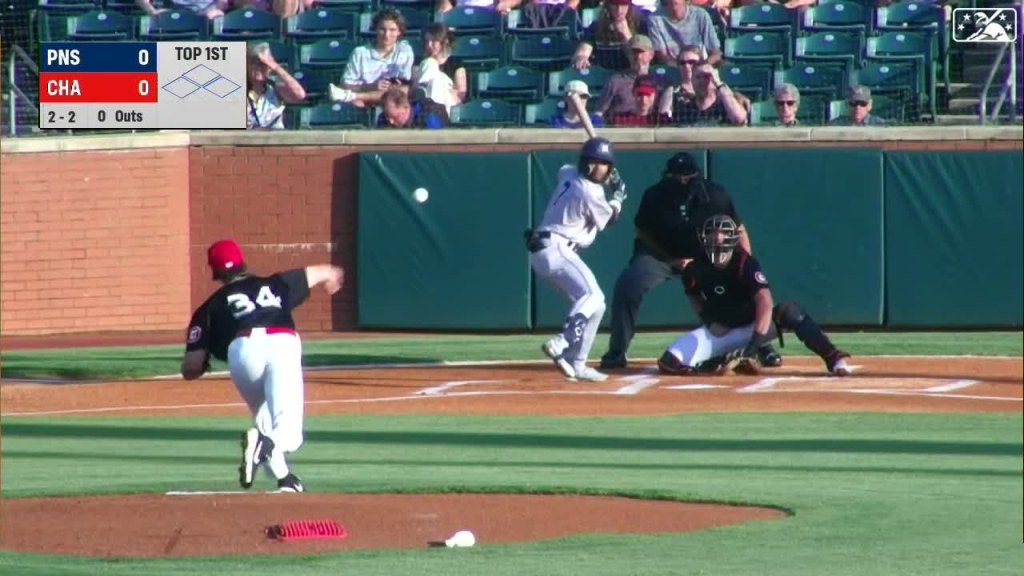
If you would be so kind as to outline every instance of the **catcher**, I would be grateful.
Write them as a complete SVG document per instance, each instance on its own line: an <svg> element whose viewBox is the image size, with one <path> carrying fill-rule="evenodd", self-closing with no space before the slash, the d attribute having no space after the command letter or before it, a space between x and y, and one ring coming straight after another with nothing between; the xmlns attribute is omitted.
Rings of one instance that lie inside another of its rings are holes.
<svg viewBox="0 0 1024 576"><path fill-rule="evenodd" d="M664 374L683 375L698 373L723 373L730 367L739 374L756 374L760 366L758 351L766 343L781 335L782 330L792 330L803 344L824 360L829 373L836 376L848 376L851 371L845 360L850 355L837 349L813 319L794 302L786 301L774 306L769 285L758 261L740 246L738 225L731 217L719 214L706 219L698 233L704 252L683 269L683 279L689 302L702 321L702 326L678 337L670 344L658 361L659 370Z"/></svg>

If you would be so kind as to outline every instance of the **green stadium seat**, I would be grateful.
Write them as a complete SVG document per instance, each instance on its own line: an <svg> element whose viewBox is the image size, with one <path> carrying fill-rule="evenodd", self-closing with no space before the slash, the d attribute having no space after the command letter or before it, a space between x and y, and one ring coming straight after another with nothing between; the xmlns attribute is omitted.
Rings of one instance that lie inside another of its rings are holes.
<svg viewBox="0 0 1024 576"><path fill-rule="evenodd" d="M772 70L763 66L741 62L730 62L726 61L719 68L720 79L727 84L734 90L741 93L752 101L770 97L772 85Z"/></svg>
<svg viewBox="0 0 1024 576"><path fill-rule="evenodd" d="M932 114L935 115L937 110L936 95L937 71L933 51L932 36L927 33L908 32L887 32L877 36L868 37L866 47L866 59L874 61L911 61L917 67Z"/></svg>
<svg viewBox="0 0 1024 576"><path fill-rule="evenodd" d="M560 96L566 84L573 80L580 80L586 83L591 94L597 96L614 72L598 65L593 65L584 70L577 70L571 67L548 73L548 94L556 96Z"/></svg>
<svg viewBox="0 0 1024 576"><path fill-rule="evenodd" d="M338 10L342 10L356 13L373 12L375 4L374 0L316 0L314 3L314 8L320 7Z"/></svg>
<svg viewBox="0 0 1024 576"><path fill-rule="evenodd" d="M457 6L451 10L436 15L435 20L444 24L449 28L453 28L456 35L485 35L502 36L503 18L501 13L486 8L466 7Z"/></svg>
<svg viewBox="0 0 1024 576"><path fill-rule="evenodd" d="M851 84L857 84L869 87L872 91L872 96L888 96L904 103L909 121L915 122L919 120L922 107L922 97L923 85L917 63L912 61L881 61L867 60L862 67L856 71L851 79Z"/></svg>
<svg viewBox="0 0 1024 576"><path fill-rule="evenodd" d="M293 77L302 85L307 95L305 102L309 104L316 104L326 99L328 91L328 84L333 83L340 86L341 78L336 69L322 69L314 67L306 69L301 68L292 73Z"/></svg>
<svg viewBox="0 0 1024 576"><path fill-rule="evenodd" d="M658 79L659 84L663 86L676 86L680 84L682 80L681 73L678 67L662 65L651 65L649 68L649 74Z"/></svg>
<svg viewBox="0 0 1024 576"><path fill-rule="evenodd" d="M726 60L734 62L742 61L749 62L759 62L765 65L771 65L775 70L790 67L792 59L789 34L784 32L749 32L725 38L723 52Z"/></svg>
<svg viewBox="0 0 1024 576"><path fill-rule="evenodd" d="M285 21L285 34L288 39L298 44L311 43L324 38L353 40L357 38L360 22L360 15L346 10L319 7L315 7L288 17Z"/></svg>
<svg viewBox="0 0 1024 576"><path fill-rule="evenodd" d="M151 16L147 15L138 18L138 38L142 40L155 41L174 41L201 40L207 38L209 27L209 23L207 19L188 10L168 10Z"/></svg>
<svg viewBox="0 0 1024 576"><path fill-rule="evenodd" d="M115 12L94 11L84 14L72 16L67 20L67 39L73 41L120 41L132 39L135 31L135 21L131 17Z"/></svg>
<svg viewBox="0 0 1024 576"><path fill-rule="evenodd" d="M756 3L731 8L726 33L731 36L738 32L769 31L787 32L792 36L795 22L793 10L788 9L780 4L768 3Z"/></svg>
<svg viewBox="0 0 1024 576"><path fill-rule="evenodd" d="M344 69L353 50L360 44L355 40L324 38L310 44L304 44L299 47L299 64L303 69L316 68Z"/></svg>
<svg viewBox="0 0 1024 576"><path fill-rule="evenodd" d="M357 107L346 103L320 103L320 104L300 108L299 115L300 128L308 129L341 128L368 128L370 124L369 112L364 108Z"/></svg>
<svg viewBox="0 0 1024 576"><path fill-rule="evenodd" d="M895 30L904 31L908 29L915 30L928 30L936 34L942 29L945 19L945 12L941 5L931 2L906 0L875 8L875 29L879 31Z"/></svg>
<svg viewBox="0 0 1024 576"><path fill-rule="evenodd" d="M626 49L626 45L622 43L598 43L593 45L593 49L590 62L611 70L629 70L630 64Z"/></svg>
<svg viewBox="0 0 1024 576"><path fill-rule="evenodd" d="M509 36L533 35L563 36L569 39L577 39L581 29L579 16L576 10L564 10L554 26L540 28L525 26L523 21L521 9L513 9L506 14L505 27L505 34Z"/></svg>
<svg viewBox="0 0 1024 576"><path fill-rule="evenodd" d="M38 9L34 14L36 21L35 31L39 41L57 41L66 40L67 32L67 23L71 16L84 14L102 9L101 4L96 0L38 0Z"/></svg>
<svg viewBox="0 0 1024 576"><path fill-rule="evenodd" d="M540 102L525 105L523 111L523 126L546 125L549 119L564 112L565 108L565 101L561 98L548 98Z"/></svg>
<svg viewBox="0 0 1024 576"><path fill-rule="evenodd" d="M474 99L452 107L449 112L451 125L459 127L486 127L517 126L520 121L520 107L516 104L498 99Z"/></svg>
<svg viewBox="0 0 1024 576"><path fill-rule="evenodd" d="M809 6L804 9L800 22L801 30L810 32L833 31L851 31L858 32L863 35L869 31L872 12L860 3L847 0L837 0L832 2L824 3L814 6Z"/></svg>
<svg viewBox="0 0 1024 576"><path fill-rule="evenodd" d="M433 11L436 4L436 0L378 0L378 4L377 8L391 7L403 11L407 9Z"/></svg>
<svg viewBox="0 0 1024 576"><path fill-rule="evenodd" d="M814 32L809 35L796 38L795 45L794 61L812 62L817 65L827 65L844 68L849 71L862 66L865 39L859 31L837 31Z"/></svg>
<svg viewBox="0 0 1024 576"><path fill-rule="evenodd" d="M524 104L541 100L544 94L544 77L540 72L524 67L511 65L501 67L477 73L475 84L476 97L486 99L497 99Z"/></svg>
<svg viewBox="0 0 1024 576"><path fill-rule="evenodd" d="M778 86L784 83L792 84L798 88L802 95L818 94L830 98L840 97L845 93L849 80L849 75L845 69L826 67L817 67L811 64L798 64L790 68L775 72L774 79L774 86Z"/></svg>
<svg viewBox="0 0 1024 576"><path fill-rule="evenodd" d="M287 70L292 71L296 69L297 65L296 49L295 45L278 40L258 40L248 42L251 45L262 43L266 43L274 59Z"/></svg>
<svg viewBox="0 0 1024 576"><path fill-rule="evenodd" d="M509 64L527 67L546 72L561 69L569 65L576 47L575 42L563 36L537 35L512 37L508 59Z"/></svg>
<svg viewBox="0 0 1024 576"><path fill-rule="evenodd" d="M258 39L268 40L281 38L281 18L275 14L261 10L249 8L241 8L230 11L223 16L212 21L213 25L212 37L219 40L232 41L240 41Z"/></svg>
<svg viewBox="0 0 1024 576"><path fill-rule="evenodd" d="M459 60L470 70L475 72L487 69L497 68L503 64L505 49L502 39L486 36L462 36L456 37L452 45L451 56Z"/></svg>

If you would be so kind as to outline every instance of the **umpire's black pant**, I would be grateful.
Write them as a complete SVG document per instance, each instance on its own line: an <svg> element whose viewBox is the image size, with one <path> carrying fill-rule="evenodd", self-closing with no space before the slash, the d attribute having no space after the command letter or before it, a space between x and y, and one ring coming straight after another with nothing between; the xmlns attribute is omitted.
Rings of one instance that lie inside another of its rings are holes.
<svg viewBox="0 0 1024 576"><path fill-rule="evenodd" d="M669 262L657 258L642 246L635 246L633 255L627 267L619 276L615 283L611 309L611 332L607 351L602 358L603 361L614 363L625 359L626 353L634 336L639 308L644 295L654 287L673 277L681 277L681 270L677 261L675 267Z"/></svg>

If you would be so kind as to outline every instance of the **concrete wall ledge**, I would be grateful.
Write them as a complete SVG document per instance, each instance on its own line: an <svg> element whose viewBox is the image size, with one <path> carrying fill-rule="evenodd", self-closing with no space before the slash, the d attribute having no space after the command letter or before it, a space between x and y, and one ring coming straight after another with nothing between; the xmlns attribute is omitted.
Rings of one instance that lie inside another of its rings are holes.
<svg viewBox="0 0 1024 576"><path fill-rule="evenodd" d="M585 137L581 130L537 128L501 128L493 129L406 130L257 131L165 131L128 134L6 138L0 141L0 151L4 154L177 147L184 146L396 146L538 144L581 143ZM598 133L617 143L687 143L698 145L711 143L826 142L947 141L1024 141L1024 128L1016 126L917 126L913 127L862 127L759 128L739 127L674 128L647 129L643 128L601 128Z"/></svg>

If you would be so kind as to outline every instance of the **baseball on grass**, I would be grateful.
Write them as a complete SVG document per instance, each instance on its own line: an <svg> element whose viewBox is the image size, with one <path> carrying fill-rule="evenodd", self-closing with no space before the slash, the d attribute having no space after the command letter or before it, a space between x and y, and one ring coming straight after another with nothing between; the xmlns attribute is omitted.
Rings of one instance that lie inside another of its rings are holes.
<svg viewBox="0 0 1024 576"><path fill-rule="evenodd" d="M450 538L445 541L445 545L449 548L464 547L471 547L475 545L476 541L475 536L471 531L466 530L462 530L457 532Z"/></svg>
<svg viewBox="0 0 1024 576"><path fill-rule="evenodd" d="M415 201L419 203L423 203L427 201L429 196L427 189L420 187L413 190L413 197Z"/></svg>

